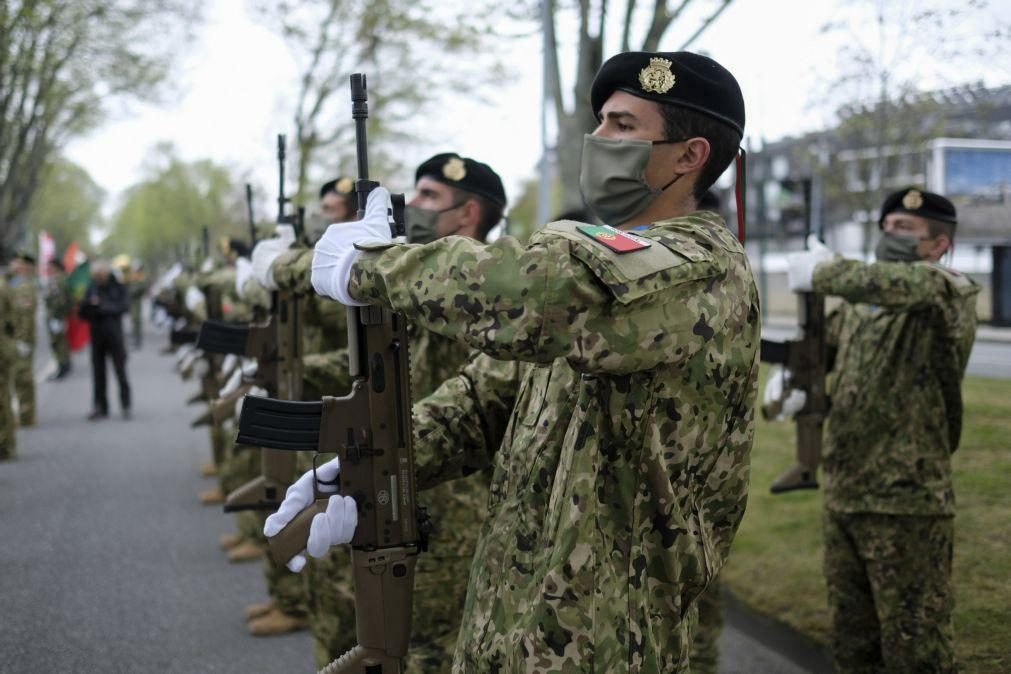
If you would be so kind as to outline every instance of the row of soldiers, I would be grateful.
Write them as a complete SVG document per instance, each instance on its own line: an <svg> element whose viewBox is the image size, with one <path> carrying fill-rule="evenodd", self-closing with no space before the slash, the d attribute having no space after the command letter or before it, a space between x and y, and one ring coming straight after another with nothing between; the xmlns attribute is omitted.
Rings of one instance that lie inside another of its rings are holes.
<svg viewBox="0 0 1011 674"><path fill-rule="evenodd" d="M353 219L352 180L343 178L323 187L321 208L333 223L313 246L285 224L226 273L209 268L189 281L177 278L172 302L200 318L258 321L296 298L305 306L299 382L265 393L309 400L350 389L342 306L379 305L403 315L410 325L417 479L435 525L429 552L419 557L407 671L706 671L714 666L712 631L698 613L726 560L745 507L757 388L760 334L758 294L743 245L715 212L697 209L703 194L736 157L744 126L744 101L735 78L717 62L698 54L629 52L607 60L592 83L591 104L600 126L584 139L581 183L585 204L604 225L564 220L551 223L524 245L509 237L484 241L507 203L500 179L486 164L453 153L436 155L417 169L414 199L405 210L408 244L392 242L385 189L372 190L362 218ZM950 576L954 509L950 464L961 430L960 384L975 331L975 282L937 263L951 246L957 221L953 205L941 196L911 187L891 195L882 207L878 263L843 260L819 245L789 258L790 289L839 296L844 302L828 319L827 342L837 350L824 454L826 559L836 664L840 671L954 671ZM337 493L315 520L307 551L284 567L265 558L269 604L249 607L252 632L310 627L321 666L354 644L353 613L346 548L359 518L353 498ZM240 514L240 535L261 547L300 511L340 472L339 460L313 464L301 456L303 476L292 483L277 514L255 511ZM192 350L181 365L211 382L202 397L212 400L251 392L264 368ZM260 455L233 445L233 423L213 414L212 443L221 492L233 493L258 477ZM774 377L783 396L798 372Z"/></svg>

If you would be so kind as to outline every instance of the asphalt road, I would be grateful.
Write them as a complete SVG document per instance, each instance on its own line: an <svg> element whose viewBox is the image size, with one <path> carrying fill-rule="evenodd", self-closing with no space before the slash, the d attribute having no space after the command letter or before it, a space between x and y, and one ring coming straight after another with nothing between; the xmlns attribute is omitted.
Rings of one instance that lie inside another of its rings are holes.
<svg viewBox="0 0 1011 674"><path fill-rule="evenodd" d="M75 357L75 372L66 381L38 383L39 426L18 432L19 458L0 466L0 672L23 674L42 672L310 672L313 667L309 637L305 633L271 638L253 638L246 633L242 609L249 603L266 599L259 563L229 565L215 544L220 534L231 530L230 518L217 509L198 505L197 493L214 482L198 477L197 466L209 457L207 430L191 430L188 423L199 411L183 403L196 387L182 382L172 369L173 359L156 353L165 337L149 335L144 350L131 353L128 366L136 398L133 421L119 419L114 376L109 380L113 417L97 423L84 420L90 406L90 371L86 353ZM824 654L773 622L746 613L730 601L721 640L721 673L794 673L829 670ZM40 375L48 370L43 351L39 355Z"/></svg>

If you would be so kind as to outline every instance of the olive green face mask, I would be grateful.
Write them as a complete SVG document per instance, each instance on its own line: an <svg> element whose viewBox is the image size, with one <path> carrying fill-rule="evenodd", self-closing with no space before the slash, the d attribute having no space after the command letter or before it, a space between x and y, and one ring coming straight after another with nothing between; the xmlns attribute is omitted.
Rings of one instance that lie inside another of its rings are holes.
<svg viewBox="0 0 1011 674"><path fill-rule="evenodd" d="M407 205L404 212L405 222L405 229L408 243L424 244L434 241L438 238L437 231L437 221L441 214L462 206L466 202L462 202L441 210L431 210Z"/></svg>
<svg viewBox="0 0 1011 674"><path fill-rule="evenodd" d="M678 140L656 141L629 139L615 140L586 133L583 146L580 177L580 189L585 203L605 224L620 225L642 212L665 190L680 178L681 174L659 189L650 186L645 180L644 175L654 144L669 144L682 142Z"/></svg>
<svg viewBox="0 0 1011 674"><path fill-rule="evenodd" d="M899 235L883 231L875 249L875 256L878 261L889 262L915 262L921 259L916 249L920 239L914 236Z"/></svg>

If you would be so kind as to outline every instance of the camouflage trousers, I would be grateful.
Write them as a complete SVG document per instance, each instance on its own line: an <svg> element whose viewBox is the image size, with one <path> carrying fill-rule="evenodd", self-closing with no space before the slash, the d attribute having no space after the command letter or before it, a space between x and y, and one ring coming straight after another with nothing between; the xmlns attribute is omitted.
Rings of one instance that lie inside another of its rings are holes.
<svg viewBox="0 0 1011 674"><path fill-rule="evenodd" d="M35 425L36 417L36 402L33 366L34 360L32 354L25 357L19 357L15 359L13 369L14 386L19 408L18 416L20 425L25 426Z"/></svg>
<svg viewBox="0 0 1011 674"><path fill-rule="evenodd" d="M4 355L0 353L0 460L14 458L16 454L16 434L17 424L13 409L13 368L11 363ZM0 351L6 346L0 342Z"/></svg>
<svg viewBox="0 0 1011 674"><path fill-rule="evenodd" d="M718 653L717 642L723 627L723 612L719 580L717 576L696 600L696 605L698 609L698 621L692 636L690 655L690 661L691 671L695 674L716 674L718 667Z"/></svg>
<svg viewBox="0 0 1011 674"><path fill-rule="evenodd" d="M50 332L49 339L50 346L53 354L54 359L59 366L63 366L70 363L70 351L66 331Z"/></svg>
<svg viewBox="0 0 1011 674"><path fill-rule="evenodd" d="M841 673L900 672L956 672L952 616L953 600L951 577L954 532L952 517L902 516L878 514L843 514L826 511L824 519L825 554L824 565L833 624L832 644L836 670Z"/></svg>

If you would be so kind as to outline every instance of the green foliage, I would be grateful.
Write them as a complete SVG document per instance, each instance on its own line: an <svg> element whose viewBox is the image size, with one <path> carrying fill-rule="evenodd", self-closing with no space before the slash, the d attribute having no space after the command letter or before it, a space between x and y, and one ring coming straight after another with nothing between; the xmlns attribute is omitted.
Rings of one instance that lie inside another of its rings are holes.
<svg viewBox="0 0 1011 674"><path fill-rule="evenodd" d="M103 252L110 255L124 252L140 258L151 268L160 262L175 261L183 247L193 250L199 249L203 226L209 227L212 242L224 235L248 240L243 189L240 180L227 169L207 160L185 162L176 157L171 145L163 144L156 147L146 164L145 178L127 191L122 205L114 216L111 233L103 244Z"/></svg>
<svg viewBox="0 0 1011 674"><path fill-rule="evenodd" d="M953 458L953 474L958 505L954 567L956 650L963 672L1004 672L1011 664L1006 645L1011 642L1011 524L1008 516L1007 476L1011 473L1011 449L1005 441L1011 432L1011 381L968 377L963 386L965 409L963 439ZM757 611L775 618L826 644L830 627L822 567L821 492L799 492L772 497L767 488L773 478L793 463L794 432L792 424L759 421L752 457L752 473L748 509L721 577L732 592Z"/></svg>
<svg viewBox="0 0 1011 674"><path fill-rule="evenodd" d="M92 227L102 222L101 207L106 195L83 167L59 156L44 168L40 178L40 184L29 205L28 218L30 229L34 235L46 230L53 238L57 252L62 253L69 244L76 241L82 248L89 245L89 233Z"/></svg>

